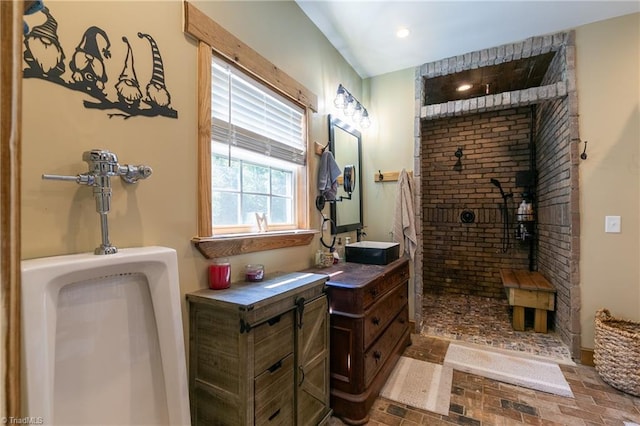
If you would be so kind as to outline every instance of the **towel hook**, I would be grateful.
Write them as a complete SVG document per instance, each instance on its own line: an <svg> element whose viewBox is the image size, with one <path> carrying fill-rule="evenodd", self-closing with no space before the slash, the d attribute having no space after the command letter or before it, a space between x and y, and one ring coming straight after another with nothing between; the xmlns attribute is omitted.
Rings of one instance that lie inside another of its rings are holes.
<svg viewBox="0 0 640 426"><path fill-rule="evenodd" d="M383 181L384 180L384 176L381 172L379 168L378 175L378 179L379 181Z"/></svg>
<svg viewBox="0 0 640 426"><path fill-rule="evenodd" d="M582 160L586 160L587 159L586 148L587 150L587 145L588 141L584 141L584 149L580 157Z"/></svg>

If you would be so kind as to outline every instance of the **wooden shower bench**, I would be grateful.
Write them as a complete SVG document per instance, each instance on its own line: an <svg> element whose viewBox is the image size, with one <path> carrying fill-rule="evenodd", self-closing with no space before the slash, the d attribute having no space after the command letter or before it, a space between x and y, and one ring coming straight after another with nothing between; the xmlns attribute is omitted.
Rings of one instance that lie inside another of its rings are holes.
<svg viewBox="0 0 640 426"><path fill-rule="evenodd" d="M500 271L502 282L506 292L509 303L513 308L513 328L517 331L524 331L524 326L525 308L531 308L535 309L534 320L534 332L547 333L547 311L553 311L555 308L555 288L538 272L523 270L501 269Z"/></svg>

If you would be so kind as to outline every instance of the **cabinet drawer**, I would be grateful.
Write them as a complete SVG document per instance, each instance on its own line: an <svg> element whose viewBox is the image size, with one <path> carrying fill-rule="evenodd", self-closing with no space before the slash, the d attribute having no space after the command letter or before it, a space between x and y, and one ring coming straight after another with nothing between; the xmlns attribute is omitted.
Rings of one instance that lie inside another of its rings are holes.
<svg viewBox="0 0 640 426"><path fill-rule="evenodd" d="M293 322L293 311L289 311L273 318L266 322L254 328L251 332L254 333L254 367L256 376L260 374L289 354L293 352L294 335Z"/></svg>
<svg viewBox="0 0 640 426"><path fill-rule="evenodd" d="M407 283L400 285L377 302L366 315L364 319L364 350L385 330L388 325L407 302Z"/></svg>
<svg viewBox="0 0 640 426"><path fill-rule="evenodd" d="M409 266L408 262L404 262L393 270L387 272L372 282L364 289L363 298L363 305L365 309L380 299L390 290L394 288L401 283L408 281L409 277Z"/></svg>
<svg viewBox="0 0 640 426"><path fill-rule="evenodd" d="M401 338L408 326L408 309L403 309L393 321L383 335L373 344L369 350L365 352L364 359L364 371L365 385L368 386L376 375L380 368L385 364L397 342Z"/></svg>
<svg viewBox="0 0 640 426"><path fill-rule="evenodd" d="M293 353L258 376L255 380L255 424L274 425L289 425L294 424L293 396L294 392L294 368Z"/></svg>

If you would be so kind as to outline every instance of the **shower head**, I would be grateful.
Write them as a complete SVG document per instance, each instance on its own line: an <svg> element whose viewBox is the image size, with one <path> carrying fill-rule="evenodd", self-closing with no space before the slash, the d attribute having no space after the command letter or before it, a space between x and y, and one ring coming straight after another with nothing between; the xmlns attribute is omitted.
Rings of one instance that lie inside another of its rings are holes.
<svg viewBox="0 0 640 426"><path fill-rule="evenodd" d="M505 193L502 188L500 181L494 178L493 178L489 180L491 181L490 182L498 188L503 199L505 200L508 198L513 196L513 194L511 193L505 194Z"/></svg>

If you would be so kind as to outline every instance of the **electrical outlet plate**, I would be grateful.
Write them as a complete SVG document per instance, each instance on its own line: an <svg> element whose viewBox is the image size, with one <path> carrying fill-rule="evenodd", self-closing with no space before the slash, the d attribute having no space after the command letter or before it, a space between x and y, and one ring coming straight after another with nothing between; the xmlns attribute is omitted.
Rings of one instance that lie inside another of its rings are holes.
<svg viewBox="0 0 640 426"><path fill-rule="evenodd" d="M605 232L608 233L620 233L621 231L621 217L619 216L606 216L605 219Z"/></svg>

